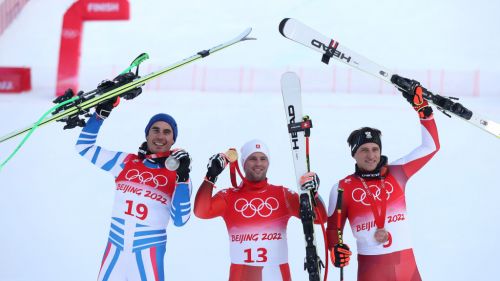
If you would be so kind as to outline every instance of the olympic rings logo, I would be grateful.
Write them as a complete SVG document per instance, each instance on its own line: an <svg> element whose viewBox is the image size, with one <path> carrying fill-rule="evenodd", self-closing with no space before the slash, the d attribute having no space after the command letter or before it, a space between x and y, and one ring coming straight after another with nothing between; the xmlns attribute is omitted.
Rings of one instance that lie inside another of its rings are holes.
<svg viewBox="0 0 500 281"><path fill-rule="evenodd" d="M365 200L369 195L367 191L363 188L357 188L353 189L352 195L352 199L356 202L361 203L366 206L370 206L371 204ZM380 197L382 192L381 188L374 184L375 185L372 185L368 186L370 192L374 200L382 201ZM385 193L386 191L386 200L389 200L390 196L394 190L394 189L393 185L389 182L385 181L384 185L386 186ZM389 187L391 188L386 188Z"/></svg>
<svg viewBox="0 0 500 281"><path fill-rule="evenodd" d="M153 173L149 172L140 172L140 171L136 169L132 169L127 171L125 175L125 179L130 180L132 180L137 179L139 183L144 184L150 183L149 185L153 184L155 188L162 187L167 185L168 181L167 177L163 175L156 175L156 177Z"/></svg>
<svg viewBox="0 0 500 281"><path fill-rule="evenodd" d="M279 208L279 203L277 199L273 197L270 197L264 200L260 198L255 198L249 201L243 198L238 199L235 203L234 207L237 212L241 213L243 217L247 218L251 218L257 215L263 218L268 217L276 210Z"/></svg>

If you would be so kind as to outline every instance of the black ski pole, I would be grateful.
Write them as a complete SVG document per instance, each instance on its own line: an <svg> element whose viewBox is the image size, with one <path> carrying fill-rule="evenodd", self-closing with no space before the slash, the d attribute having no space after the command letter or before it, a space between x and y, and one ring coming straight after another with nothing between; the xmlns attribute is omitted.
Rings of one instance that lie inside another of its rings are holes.
<svg viewBox="0 0 500 281"><path fill-rule="evenodd" d="M337 235L338 233L339 244L343 244L343 233L341 227L341 219L342 207L342 203L343 189L339 187L338 190L338 194L336 206L337 218ZM344 280L343 273L343 267L340 267L340 281L342 281Z"/></svg>

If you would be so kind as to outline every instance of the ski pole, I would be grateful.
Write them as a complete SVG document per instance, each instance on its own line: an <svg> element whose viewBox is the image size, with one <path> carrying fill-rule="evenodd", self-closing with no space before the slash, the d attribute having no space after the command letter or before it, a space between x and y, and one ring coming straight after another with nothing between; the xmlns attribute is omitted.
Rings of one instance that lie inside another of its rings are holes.
<svg viewBox="0 0 500 281"><path fill-rule="evenodd" d="M337 218L337 232L340 245L341 244L343 244L343 235L341 227L341 221L342 203L343 189L339 187L338 190L338 194L336 206ZM340 267L340 281L342 281L344 280L343 273L343 267Z"/></svg>
<svg viewBox="0 0 500 281"><path fill-rule="evenodd" d="M306 155L307 171L310 172L310 157L309 150L310 152L309 146L310 148L309 141L310 133L310 129L312 126L312 124L310 119L311 118L307 115L303 117L303 124L307 124L302 126L306 128L304 128L304 133L306 144ZM322 264L324 266L325 270L324 281L326 281L327 280L329 264L328 263L328 248L326 244L326 230L323 224L324 223L320 223L325 243L325 259L326 265ZM317 212L319 221L322 222L324 221L323 216L322 218L321 212ZM312 202L316 210L317 204L313 194Z"/></svg>
<svg viewBox="0 0 500 281"><path fill-rule="evenodd" d="M13 157L25 143L32 133L37 129L39 125L45 118L48 115L59 108L77 99L78 99L78 97L74 97L61 103L54 106L42 115L39 119L33 126L32 128L17 146L14 150L7 158L7 159L0 164L0 172L3 168Z"/></svg>

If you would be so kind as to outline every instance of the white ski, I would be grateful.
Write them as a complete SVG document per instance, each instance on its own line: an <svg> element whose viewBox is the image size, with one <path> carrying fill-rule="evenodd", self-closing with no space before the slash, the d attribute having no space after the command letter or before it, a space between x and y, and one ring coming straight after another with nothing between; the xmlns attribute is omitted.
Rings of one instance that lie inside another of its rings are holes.
<svg viewBox="0 0 500 281"><path fill-rule="evenodd" d="M287 124L300 123L303 116L302 112L301 87L299 77L293 72L287 72L281 75L281 88L287 121ZM298 132L290 133L290 137L294 167L295 168L296 182L299 192L301 192L300 187L300 177L307 172L307 168L305 148L305 140L304 131L300 131Z"/></svg>
<svg viewBox="0 0 500 281"><path fill-rule="evenodd" d="M300 207L300 217L302 222L306 245L306 256L304 264L304 268L308 271L310 281L320 281L322 262L318 255L317 251L314 227L314 221L315 217L313 200L314 196L310 191L305 191L300 188L300 180L301 176L308 172L306 152L306 148L305 129L310 129L310 122L303 122L301 95L301 89L299 77L294 72L285 72L281 78L281 86L288 129L294 166L295 170L296 182L299 195Z"/></svg>
<svg viewBox="0 0 500 281"><path fill-rule="evenodd" d="M322 61L328 64L329 59L333 58L350 66L374 76L401 89L406 90L404 86L413 81L398 75L357 53L342 45L336 40L324 35L295 19L286 18L281 21L279 26L279 30L282 35L287 38L319 52L323 54ZM434 94L422 87L424 91L424 98L431 104L448 116L451 114L483 130L500 138L500 123L494 121L483 117L449 98ZM399 82L403 82L403 85Z"/></svg>

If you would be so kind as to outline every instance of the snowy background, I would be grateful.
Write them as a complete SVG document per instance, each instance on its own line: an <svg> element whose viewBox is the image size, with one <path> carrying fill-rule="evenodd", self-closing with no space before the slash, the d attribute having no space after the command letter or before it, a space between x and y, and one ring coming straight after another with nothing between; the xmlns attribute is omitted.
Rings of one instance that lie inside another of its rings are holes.
<svg viewBox="0 0 500 281"><path fill-rule="evenodd" d="M141 52L148 52L151 57L143 69L165 66L226 40L250 26L257 41L244 42L195 63L197 67L237 69L241 67L272 69L280 73L307 67L329 72L333 66L321 65L318 54L281 37L276 27L283 17L294 17L327 34L333 34L352 49L391 69L422 71L438 69L500 73L499 41L500 20L497 15L500 5L493 1L395 1L301 1L297 0L213 1L131 1L131 21L85 22L80 79L82 89L92 89L101 80L122 69ZM62 131L62 124L51 124L36 131L20 152L0 173L0 281L95 280L107 238L113 193L113 178L76 154L74 146L79 130ZM500 166L500 144L498 139L459 120L436 113L442 148L432 161L411 179L407 187L407 202L417 263L424 280L497 280L500 228L498 224L500 189L495 176ZM265 140L271 151L270 182L294 188L293 171L277 75L275 90L265 92L158 90L148 84L145 93L132 102L123 102L105 123L99 137L99 144L110 149L134 152L143 140L143 128L152 114L166 111L176 118L179 125L179 136L176 146L186 148L193 157L193 198L204 175L206 162L211 155L231 147L239 147L248 140L257 137ZM308 92L303 94L304 112L310 115L314 123L311 142L312 169L320 175L322 185L320 193L327 202L331 186L339 179L352 172L354 165L345 140L352 130L366 125L379 128L383 131L384 153L393 161L420 144L420 128L414 112L400 96L393 94L377 94L374 88L375 94ZM50 107L54 92L62 15L72 2L68 0L32 0L0 38L0 66L27 66L32 68L33 91L18 95L0 95L0 131L2 135L31 123ZM227 280L229 264L227 233L222 219L201 220L193 216L190 222L181 229L170 225L165 267L167 280ZM299 220L291 219L288 230L289 258L294 280L308 280L303 270L304 244ZM490 95L475 97L465 94L460 101L470 108L500 122L500 91ZM20 138L0 144L0 161L4 160L19 142ZM345 271L345 280L355 280L357 265L355 259ZM231 83L232 76L217 75L209 81ZM347 227L344 240L355 250L355 242ZM226 171L217 184L221 187L230 186ZM329 280L338 280L338 270L330 266ZM150 84L168 82L168 76ZM411 78L425 81L425 75ZM303 76L303 84L311 83Z"/></svg>

